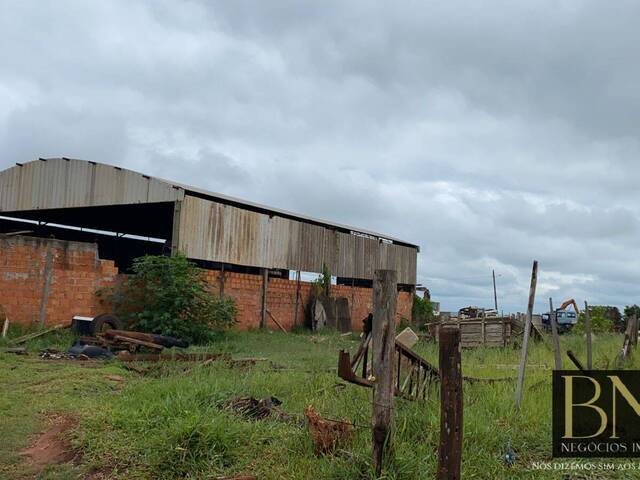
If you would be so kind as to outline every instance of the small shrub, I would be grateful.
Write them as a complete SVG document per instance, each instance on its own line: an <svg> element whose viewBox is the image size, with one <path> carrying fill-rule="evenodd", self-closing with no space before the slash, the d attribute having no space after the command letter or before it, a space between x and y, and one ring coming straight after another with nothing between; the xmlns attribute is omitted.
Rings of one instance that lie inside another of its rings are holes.
<svg viewBox="0 0 640 480"><path fill-rule="evenodd" d="M323 262L323 271L312 283L313 292L315 297L328 296L330 290L331 280L331 274L327 265Z"/></svg>
<svg viewBox="0 0 640 480"><path fill-rule="evenodd" d="M433 306L431 302L428 298L424 298L414 295L413 299L412 314L412 322L416 325L422 327L426 323L428 323L434 320Z"/></svg>
<svg viewBox="0 0 640 480"><path fill-rule="evenodd" d="M197 343L207 342L215 331L219 331L236 323L237 307L233 297L220 298L209 291L209 285L202 274L202 270L182 255L172 257L160 256L146 256L135 259L132 268L134 273L120 285L98 294L113 305L115 313L136 330L178 337Z"/></svg>

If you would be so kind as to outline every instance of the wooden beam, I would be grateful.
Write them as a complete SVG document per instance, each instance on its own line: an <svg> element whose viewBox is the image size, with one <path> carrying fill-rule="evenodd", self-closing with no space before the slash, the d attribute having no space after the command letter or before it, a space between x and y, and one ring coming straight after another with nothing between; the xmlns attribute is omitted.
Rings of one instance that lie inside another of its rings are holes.
<svg viewBox="0 0 640 480"><path fill-rule="evenodd" d="M300 286L301 278L301 273L298 269L298 271L296 271L296 297L294 315L294 327L297 326L297 322L299 306L300 294L300 290L301 284Z"/></svg>
<svg viewBox="0 0 640 480"><path fill-rule="evenodd" d="M562 370L562 362L560 345L557 325L557 321L555 311L553 307L553 303L552 298L549 298L549 309L550 321L552 333L552 342L554 350L555 364L556 370Z"/></svg>
<svg viewBox="0 0 640 480"><path fill-rule="evenodd" d="M178 200L174 202L174 207L172 223L171 249L171 256L175 256L178 254L179 250L180 223L182 206L182 201Z"/></svg>
<svg viewBox="0 0 640 480"><path fill-rule="evenodd" d="M516 408L520 407L522 392L525 376L526 363L527 361L528 345L532 323L532 318L535 299L535 294L537 282L537 274L538 264L537 260L534 260L532 270L527 313L523 337L523 341L520 360L518 380L516 388L515 399Z"/></svg>
<svg viewBox="0 0 640 480"><path fill-rule="evenodd" d="M41 336L54 331L64 328L68 328L70 325L64 325L60 324L50 328L29 334L10 340L9 340L8 344L15 344L15 345L23 343L27 341Z"/></svg>
<svg viewBox="0 0 640 480"><path fill-rule="evenodd" d="M587 301L584 302L585 310L584 314L585 326L586 343L587 351L587 370L592 370L592 343L591 326L589 309Z"/></svg>
<svg viewBox="0 0 640 480"><path fill-rule="evenodd" d="M279 328L279 329L285 333L289 333L287 331L274 316L268 309L266 311L270 317L271 317L274 322Z"/></svg>
<svg viewBox="0 0 640 480"><path fill-rule="evenodd" d="M574 364L581 372L585 372L586 371L584 367L575 355L571 350L568 350L567 353L568 356Z"/></svg>
<svg viewBox="0 0 640 480"><path fill-rule="evenodd" d="M462 455L463 421L463 398L461 364L460 343L461 335L459 329L445 327L440 330L439 343L439 360L441 387L441 397L440 408L441 412L439 452L437 479L442 480L459 480Z"/></svg>
<svg viewBox="0 0 640 480"><path fill-rule="evenodd" d="M133 344L150 348L158 350L162 350L165 348L161 345L160 345L135 338L125 336L121 335L116 335L113 337L115 341Z"/></svg>
<svg viewBox="0 0 640 480"><path fill-rule="evenodd" d="M40 327L44 327L46 322L47 314L47 310L51 285L53 279L54 253L53 249L48 246L45 255L45 262L43 275L44 277L41 295L40 304L39 321Z"/></svg>
<svg viewBox="0 0 640 480"><path fill-rule="evenodd" d="M373 375L375 379L373 401L373 416L372 420L373 432L373 459L377 477L381 475L384 449L389 440L392 426L394 403L394 376L393 372L395 345L395 320L397 300L397 272L393 270L376 270L374 274L373 289L373 308L372 343L373 352L372 363Z"/></svg>
<svg viewBox="0 0 640 480"><path fill-rule="evenodd" d="M260 328L266 328L266 315L267 303L268 269L262 267L261 271L262 275L262 284L261 305Z"/></svg>

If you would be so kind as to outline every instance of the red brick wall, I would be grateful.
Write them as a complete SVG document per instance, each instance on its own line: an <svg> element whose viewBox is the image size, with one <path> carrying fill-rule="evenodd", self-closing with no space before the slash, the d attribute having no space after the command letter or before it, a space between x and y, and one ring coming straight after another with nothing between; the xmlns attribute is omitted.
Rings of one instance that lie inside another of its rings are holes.
<svg viewBox="0 0 640 480"><path fill-rule="evenodd" d="M224 272L224 293L236 299L239 309L239 329L259 328L261 307L262 277L258 275ZM296 297L296 281L277 278L270 278L268 283L267 296L267 308L284 328L290 329L294 326ZM331 285L331 297L348 297L351 309L352 328L357 331L361 330L361 322L372 310L372 289L339 285ZM306 310L311 300L312 284L308 282L300 282L300 298L298 307L297 324L302 325L305 320ZM398 298L397 321L411 318L412 294L401 291ZM220 276L221 272L215 271L207 271L206 275L214 292L219 293L221 287ZM268 314L267 317L267 326L272 329L278 328Z"/></svg>
<svg viewBox="0 0 640 480"><path fill-rule="evenodd" d="M73 315L94 316L104 311L95 295L96 290L113 282L117 275L117 269L112 261L99 260L96 244L17 236L0 239L0 301L10 321L26 325L39 322L41 309L44 304L46 316L45 321L46 325L69 324ZM47 270L50 274L49 288L45 288ZM47 269L47 258L48 254L50 259ZM42 295L48 289L48 295Z"/></svg>
<svg viewBox="0 0 640 480"><path fill-rule="evenodd" d="M97 289L112 284L118 276L117 269L112 261L98 259L97 245L87 243L25 237L8 237L0 240L0 302L11 321L23 324L31 324L39 321L42 300L46 307L46 324L69 323L74 315L93 316L106 311L95 294ZM239 309L239 329L259 328L261 307L262 277L258 275L224 272L224 293L236 299ZM296 281L272 278L268 281L267 308L284 328L290 329L295 325ZM330 292L333 297L347 297L351 306L352 329L361 330L361 321L372 309L372 289L333 285ZM303 325L311 297L312 283L301 281L297 325ZM411 318L412 294L401 292L398 298L397 320ZM220 272L208 270L205 274L215 293L220 291ZM43 300L48 254L52 260L50 264L51 278L48 294ZM272 329L278 329L271 317L267 315L267 326Z"/></svg>

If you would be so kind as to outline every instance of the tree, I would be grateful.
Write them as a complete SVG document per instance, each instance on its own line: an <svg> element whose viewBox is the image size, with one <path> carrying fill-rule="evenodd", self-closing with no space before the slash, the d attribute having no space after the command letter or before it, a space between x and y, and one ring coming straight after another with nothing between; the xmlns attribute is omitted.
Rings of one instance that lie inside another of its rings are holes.
<svg viewBox="0 0 640 480"><path fill-rule="evenodd" d="M615 312L617 308L613 311L615 307L601 306L589 306L590 323L592 332L595 333L609 332L613 330L616 318ZM584 311L579 314L577 323L573 330L576 333L580 334L584 333Z"/></svg>
<svg viewBox="0 0 640 480"><path fill-rule="evenodd" d="M234 324L237 318L237 307L234 299L228 296L223 299L209 291L209 285L201 269L182 255L172 257L147 255L134 260L132 275L128 276L121 286L99 293L114 306L114 312L133 328L142 331L183 338L191 342L200 343L209 340L213 332L222 330Z"/></svg>

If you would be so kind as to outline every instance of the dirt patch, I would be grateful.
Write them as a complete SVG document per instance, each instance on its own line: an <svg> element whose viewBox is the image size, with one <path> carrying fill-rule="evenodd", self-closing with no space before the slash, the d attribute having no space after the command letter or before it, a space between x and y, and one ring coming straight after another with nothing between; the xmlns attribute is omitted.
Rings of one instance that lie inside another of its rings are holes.
<svg viewBox="0 0 640 480"><path fill-rule="evenodd" d="M59 464L71 461L76 457L77 452L74 451L72 446L68 437L68 431L72 429L77 423L75 419L65 416L49 417L49 425L47 429L38 435L34 443L29 447L21 451L20 454L26 456L28 465L35 471L40 471L47 465Z"/></svg>

